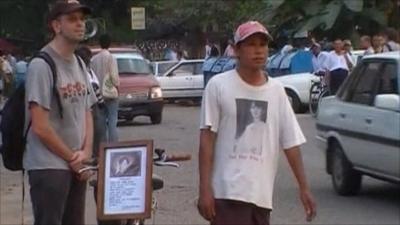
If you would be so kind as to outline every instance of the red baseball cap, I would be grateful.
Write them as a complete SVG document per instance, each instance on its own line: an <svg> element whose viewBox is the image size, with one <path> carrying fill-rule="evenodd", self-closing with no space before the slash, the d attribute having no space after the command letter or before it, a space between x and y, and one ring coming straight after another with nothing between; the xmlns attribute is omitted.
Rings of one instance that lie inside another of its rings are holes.
<svg viewBox="0 0 400 225"><path fill-rule="evenodd" d="M249 21L240 25L237 29L234 36L234 43L235 45L244 40L250 36L254 34L259 33L264 34L269 41L272 40L272 36L270 35L268 31L262 24L257 21Z"/></svg>
<svg viewBox="0 0 400 225"><path fill-rule="evenodd" d="M67 14L78 11L82 11L85 15L91 14L92 10L88 7L79 3L79 1L75 0L58 0L51 8L49 13L48 16L48 22L50 22L56 19L60 16L66 14Z"/></svg>

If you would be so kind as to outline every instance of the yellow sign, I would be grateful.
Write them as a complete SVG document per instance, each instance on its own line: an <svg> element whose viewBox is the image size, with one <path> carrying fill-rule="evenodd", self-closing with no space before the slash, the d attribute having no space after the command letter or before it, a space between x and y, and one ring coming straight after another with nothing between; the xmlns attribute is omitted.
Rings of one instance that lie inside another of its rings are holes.
<svg viewBox="0 0 400 225"><path fill-rule="evenodd" d="M145 8L143 7L132 7L131 10L131 29L134 30L144 30L145 28Z"/></svg>

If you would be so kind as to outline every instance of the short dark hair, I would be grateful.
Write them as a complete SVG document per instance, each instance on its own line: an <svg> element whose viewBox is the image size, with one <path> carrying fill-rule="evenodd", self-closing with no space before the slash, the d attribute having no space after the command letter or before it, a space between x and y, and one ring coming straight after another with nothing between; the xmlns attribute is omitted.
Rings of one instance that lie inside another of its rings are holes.
<svg viewBox="0 0 400 225"><path fill-rule="evenodd" d="M218 48L217 47L213 45L211 48L210 52L210 56L213 57L218 57L220 53L219 52Z"/></svg>
<svg viewBox="0 0 400 225"><path fill-rule="evenodd" d="M110 47L111 43L111 39L110 35L106 34L102 34L99 38L99 42L102 49L108 49Z"/></svg>

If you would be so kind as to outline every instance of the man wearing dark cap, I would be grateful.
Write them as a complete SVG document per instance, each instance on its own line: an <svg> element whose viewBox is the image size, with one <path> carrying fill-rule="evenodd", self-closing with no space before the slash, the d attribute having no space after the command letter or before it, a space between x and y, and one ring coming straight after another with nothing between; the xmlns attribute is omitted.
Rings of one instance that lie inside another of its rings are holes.
<svg viewBox="0 0 400 225"><path fill-rule="evenodd" d="M270 36L266 28L257 21L249 21L239 26L234 36L235 52L237 59L237 68L211 78L204 91L201 113L199 163L200 179L198 209L201 215L213 225L268 225L272 205L274 181L278 166L280 151L283 150L298 182L299 194L305 210L307 221L312 220L315 215L315 204L306 180L299 146L306 141L297 121L282 84L268 77L263 70L268 56L268 44Z"/></svg>
<svg viewBox="0 0 400 225"><path fill-rule="evenodd" d="M31 122L27 138L27 148L24 155L24 167L28 172L30 187L30 193L34 216L34 225L79 224L84 224L86 180L90 174L78 174L79 169L82 168L82 162L90 157L92 153L93 125L90 109L96 99L88 79L86 68L79 65L79 58L74 55L74 50L83 39L85 31L85 16L90 13L90 9L76 1L57 1L51 9L48 15L48 25L53 38L41 51L46 52L54 61L57 72L57 79L56 88L58 97L53 90L53 75L50 67L42 58L34 58L29 65L27 73L26 89L27 121ZM62 107L59 107L58 100Z"/></svg>

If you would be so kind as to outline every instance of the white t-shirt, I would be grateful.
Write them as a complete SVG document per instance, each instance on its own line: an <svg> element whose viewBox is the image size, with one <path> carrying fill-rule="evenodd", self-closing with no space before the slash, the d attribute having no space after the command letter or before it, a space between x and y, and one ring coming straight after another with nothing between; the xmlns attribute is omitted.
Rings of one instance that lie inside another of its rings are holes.
<svg viewBox="0 0 400 225"><path fill-rule="evenodd" d="M334 51L332 51L329 53L328 66L329 71L333 71L337 69L343 69L349 71L348 65L347 65L345 57L348 56L347 57L351 64L354 66L354 61L353 63L352 58L347 52L346 55L339 55Z"/></svg>
<svg viewBox="0 0 400 225"><path fill-rule="evenodd" d="M327 70L328 70L328 65L329 53L322 51L317 55L319 56L315 56L313 53L312 61L314 72L323 72Z"/></svg>
<svg viewBox="0 0 400 225"><path fill-rule="evenodd" d="M209 128L217 134L214 153L214 162L212 178L212 183L215 199L230 199L248 202L264 208L272 209L272 202L273 186L278 164L280 150L298 146L305 142L305 138L301 130L282 85L279 81L269 78L268 82L261 86L252 86L243 81L235 69L215 76L209 82L204 93L201 114L201 129Z"/></svg>

